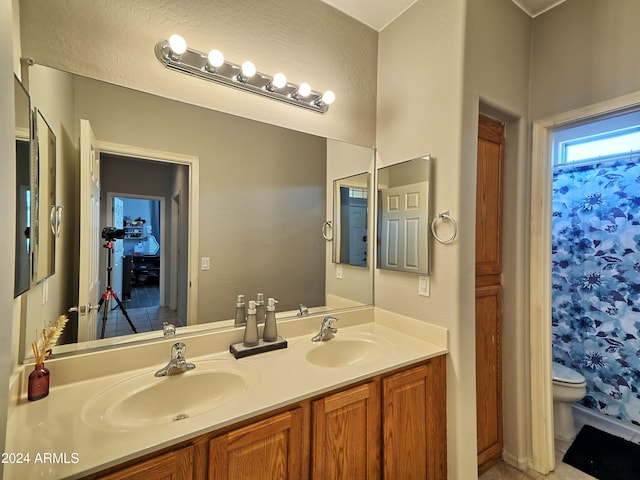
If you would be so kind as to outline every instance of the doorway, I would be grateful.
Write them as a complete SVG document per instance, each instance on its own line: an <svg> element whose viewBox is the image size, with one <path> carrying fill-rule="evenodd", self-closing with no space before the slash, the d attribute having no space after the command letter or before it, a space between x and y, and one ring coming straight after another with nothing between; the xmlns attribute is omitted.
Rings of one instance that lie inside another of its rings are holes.
<svg viewBox="0 0 640 480"><path fill-rule="evenodd" d="M164 197L126 196L107 192L108 202L112 205L113 225L116 229L123 229L124 237L121 242L116 242L114 249L112 288L126 304L128 308L153 307L164 305L164 283L162 273L166 267L161 263L163 250L171 245L162 245L164 224L161 220L164 213Z"/></svg>
<svg viewBox="0 0 640 480"><path fill-rule="evenodd" d="M554 131L608 116L612 116L640 108L640 92L605 101L601 103L534 122L532 159L531 236L530 268L531 276L530 330L531 338L531 373L532 445L532 467L538 472L547 473L555 467L551 370L552 348L552 285L550 280L552 276L552 247L551 240L552 198L552 136Z"/></svg>
<svg viewBox="0 0 640 480"><path fill-rule="evenodd" d="M188 277L185 273L188 269L188 263L172 263L170 259L172 252L183 250L188 254L189 236L173 235L174 230L189 232L187 219L174 218L166 207L173 202L173 193L177 187L189 193L190 166L178 163L100 152L102 191L106 193L101 200L103 226L112 226L123 231L123 238L115 241L113 251L112 288L123 302L125 310L138 333L162 329L164 321L179 326L186 326L188 322L188 306L186 301L179 309L179 304L170 302L170 287L186 298L188 293ZM112 304L113 312L110 316L104 336L109 337L132 334L134 329L129 325L122 309ZM184 221L185 225L175 224Z"/></svg>

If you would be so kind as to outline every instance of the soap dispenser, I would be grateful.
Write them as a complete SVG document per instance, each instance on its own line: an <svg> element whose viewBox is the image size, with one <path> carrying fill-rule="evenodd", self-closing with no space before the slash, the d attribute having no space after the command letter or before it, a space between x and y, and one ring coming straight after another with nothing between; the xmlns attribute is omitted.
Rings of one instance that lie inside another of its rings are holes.
<svg viewBox="0 0 640 480"><path fill-rule="evenodd" d="M263 334L263 340L266 342L275 342L278 338L275 309L275 304L279 302L273 298L268 298L266 310L266 316L264 329Z"/></svg>
<svg viewBox="0 0 640 480"><path fill-rule="evenodd" d="M257 323L262 325L265 321L265 310L264 297L263 293L257 293L257 298L255 303L256 305L256 313Z"/></svg>
<svg viewBox="0 0 640 480"><path fill-rule="evenodd" d="M256 317L256 306L255 301L251 300L248 307L247 312L246 324L245 328L243 345L246 347L251 347L259 345L259 338L257 322Z"/></svg>
<svg viewBox="0 0 640 480"><path fill-rule="evenodd" d="M246 311L244 295L238 295L237 298L236 309L235 316L234 327L242 326L242 325L246 324Z"/></svg>

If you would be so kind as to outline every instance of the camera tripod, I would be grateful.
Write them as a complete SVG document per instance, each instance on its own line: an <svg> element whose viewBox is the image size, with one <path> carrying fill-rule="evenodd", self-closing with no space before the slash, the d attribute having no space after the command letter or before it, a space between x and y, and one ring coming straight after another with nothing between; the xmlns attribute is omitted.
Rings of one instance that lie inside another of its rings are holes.
<svg viewBox="0 0 640 480"><path fill-rule="evenodd" d="M110 311L110 300L113 296L115 300L118 308L120 309L131 328L134 333L138 333L133 323L129 317L125 307L118 297L117 293L112 290L111 283L112 263L113 247L113 243L111 240L107 240L103 247L107 249L107 286L98 303L98 314L99 316L102 309L102 316L101 339L104 338L106 325L108 320L108 316Z"/></svg>

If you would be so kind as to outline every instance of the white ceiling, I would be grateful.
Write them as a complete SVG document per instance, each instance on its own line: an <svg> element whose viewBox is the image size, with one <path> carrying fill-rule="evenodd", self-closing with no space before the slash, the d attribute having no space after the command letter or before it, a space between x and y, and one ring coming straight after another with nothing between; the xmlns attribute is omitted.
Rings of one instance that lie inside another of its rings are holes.
<svg viewBox="0 0 640 480"><path fill-rule="evenodd" d="M418 0L321 0L325 3L337 9L361 22L377 31L380 31L415 3Z"/></svg>
<svg viewBox="0 0 640 480"><path fill-rule="evenodd" d="M418 0L320 0L361 22L377 31L380 31L415 3ZM539 15L564 2L566 0L512 0L516 5L532 17Z"/></svg>

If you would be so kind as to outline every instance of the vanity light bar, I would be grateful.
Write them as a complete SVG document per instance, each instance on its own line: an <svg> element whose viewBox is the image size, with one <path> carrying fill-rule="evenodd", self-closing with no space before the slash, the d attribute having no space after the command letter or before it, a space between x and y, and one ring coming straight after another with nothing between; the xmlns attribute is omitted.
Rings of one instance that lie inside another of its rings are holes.
<svg viewBox="0 0 640 480"><path fill-rule="evenodd" d="M330 91L323 93L314 91L305 83L298 85L286 81L286 77L281 74L277 74L272 77L256 71L251 62L245 62L242 66L225 60L220 52L212 50L212 55L218 59L219 66L213 66L210 61L210 55L188 48L183 38L175 35L168 41L161 41L156 44L155 49L156 56L160 62L170 69L196 77L253 93L323 114L327 112L329 106L335 99L335 95ZM176 36L178 43L176 48Z"/></svg>

